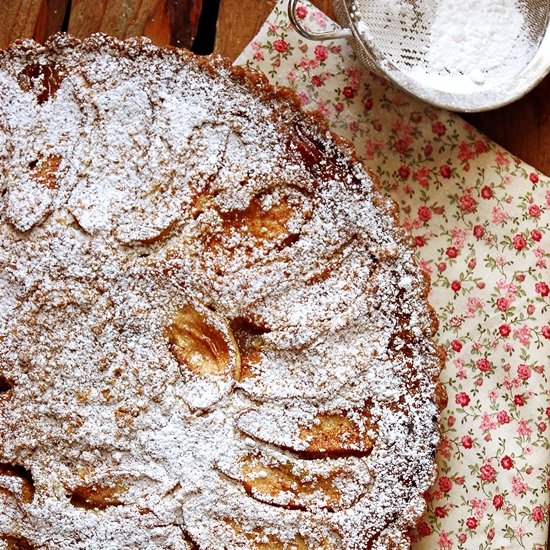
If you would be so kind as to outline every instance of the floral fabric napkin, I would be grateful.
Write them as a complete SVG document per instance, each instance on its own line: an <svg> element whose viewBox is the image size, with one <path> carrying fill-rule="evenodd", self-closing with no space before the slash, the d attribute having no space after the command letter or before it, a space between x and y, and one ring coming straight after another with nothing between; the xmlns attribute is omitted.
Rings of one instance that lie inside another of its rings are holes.
<svg viewBox="0 0 550 550"><path fill-rule="evenodd" d="M379 174L383 190L400 205L402 223L414 233L420 266L431 275L432 289L430 299L440 318L438 338L448 356L442 378L449 394L449 405L442 417L442 440L438 456L439 474L428 495L429 510L413 534L414 549L474 549L519 548L543 550L548 540L550 482L550 283L547 263L550 237L550 179L517 159L454 115L416 100L363 68L346 41L308 42L292 29L286 14L287 0L279 2L259 33L235 62L263 70L273 83L297 89L305 109L321 111L328 119L333 131L351 140L367 166ZM305 1L296 10L304 25L317 30L336 26L324 14Z"/></svg>

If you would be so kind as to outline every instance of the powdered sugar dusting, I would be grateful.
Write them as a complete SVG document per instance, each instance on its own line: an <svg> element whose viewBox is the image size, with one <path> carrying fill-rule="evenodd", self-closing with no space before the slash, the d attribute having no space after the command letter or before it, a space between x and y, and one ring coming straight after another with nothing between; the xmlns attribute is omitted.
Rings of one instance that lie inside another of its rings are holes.
<svg viewBox="0 0 550 550"><path fill-rule="evenodd" d="M14 387L0 394L0 463L17 465L31 473L35 491L31 502L22 502L20 479L0 474L0 541L19 536L37 549L224 548L366 548L407 547L406 529L417 520L425 504L420 496L431 483L438 435L434 391L441 363L431 339L436 326L425 300L426 285L413 260L406 234L396 225L390 202L378 194L364 168L326 130L257 80L214 61L207 62L134 39L123 43L97 35L82 43L60 35L45 47L27 41L0 55L0 145L1 208L0 247L0 358L3 375ZM177 331L190 364L175 352L168 334L183 310L199 324ZM187 366L212 355L227 353L227 368L200 374ZM203 346L196 329L202 322L211 340L221 337L224 345ZM189 341L200 343L191 352L185 347Z"/></svg>

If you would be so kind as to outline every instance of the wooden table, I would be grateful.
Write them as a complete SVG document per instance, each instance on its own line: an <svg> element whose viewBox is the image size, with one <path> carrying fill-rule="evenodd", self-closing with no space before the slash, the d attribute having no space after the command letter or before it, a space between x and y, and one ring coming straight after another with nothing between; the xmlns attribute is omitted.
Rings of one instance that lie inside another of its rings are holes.
<svg viewBox="0 0 550 550"><path fill-rule="evenodd" d="M274 0L56 0L0 0L0 47L4 47L17 38L32 37L40 41L62 29L80 37L99 31L121 37L146 35L159 45L171 45L188 47L199 53L209 53L212 48L231 59L235 58L256 33L274 5ZM511 152L550 176L550 75L536 88L522 99L509 106L489 112L465 115L468 121ZM331 0L313 0L314 4L332 16Z"/></svg>

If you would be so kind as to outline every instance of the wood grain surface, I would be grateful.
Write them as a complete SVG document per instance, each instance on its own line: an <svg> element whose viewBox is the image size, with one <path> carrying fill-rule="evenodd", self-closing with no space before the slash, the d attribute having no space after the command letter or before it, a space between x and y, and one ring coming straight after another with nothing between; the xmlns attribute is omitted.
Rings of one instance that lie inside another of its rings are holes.
<svg viewBox="0 0 550 550"><path fill-rule="evenodd" d="M463 115L468 122L518 157L535 167L545 174L550 176L550 74L533 91L514 103L502 108L482 113L475 113Z"/></svg>
<svg viewBox="0 0 550 550"><path fill-rule="evenodd" d="M272 10L276 2L272 0L220 0L215 46L215 50L232 60L236 58L258 31ZM335 19L331 0L313 0L313 4Z"/></svg>
<svg viewBox="0 0 550 550"><path fill-rule="evenodd" d="M170 45L190 48L194 41L202 8L202 0L73 0L69 19L68 32L78 37L85 37L94 32L103 32L121 38L144 35L150 38L158 45Z"/></svg>
<svg viewBox="0 0 550 550"><path fill-rule="evenodd" d="M38 41L42 41L48 36L61 30L63 25L69 0L0 0L0 49L5 47L15 40L21 38L33 38Z"/></svg>
<svg viewBox="0 0 550 550"><path fill-rule="evenodd" d="M80 38L99 31L123 38L140 35L149 36L156 44L191 47L198 32L216 32L215 50L233 60L257 32L275 4L275 0L220 0L216 29L203 29L199 26L201 11L206 21L215 20L218 0L122 0L0 0L0 49L19 38L33 38L39 41L60 30L67 30ZM534 90L522 99L506 107L489 112L464 115L465 119L512 153L550 176L550 75ZM333 17L332 0L313 0L314 4Z"/></svg>
<svg viewBox="0 0 550 550"><path fill-rule="evenodd" d="M71 0L0 0L0 47L5 47L18 38L32 38L41 41L58 31L65 30L80 38L86 37L95 32L102 32L121 38L144 35L148 37L161 46L170 45L191 48L196 34L202 9L202 0Z"/></svg>

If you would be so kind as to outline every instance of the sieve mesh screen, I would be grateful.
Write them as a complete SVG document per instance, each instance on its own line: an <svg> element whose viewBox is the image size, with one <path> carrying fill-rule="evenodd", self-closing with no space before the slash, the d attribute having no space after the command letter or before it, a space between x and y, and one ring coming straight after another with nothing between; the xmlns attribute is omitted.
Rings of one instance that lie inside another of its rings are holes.
<svg viewBox="0 0 550 550"><path fill-rule="evenodd" d="M407 91L433 104L453 109L467 111L483 110L508 103L526 93L550 71L550 34L548 27L550 12L550 0L419 0L334 0L335 10L344 27L350 27L353 35L351 41L361 61L376 72L384 74Z"/></svg>

